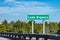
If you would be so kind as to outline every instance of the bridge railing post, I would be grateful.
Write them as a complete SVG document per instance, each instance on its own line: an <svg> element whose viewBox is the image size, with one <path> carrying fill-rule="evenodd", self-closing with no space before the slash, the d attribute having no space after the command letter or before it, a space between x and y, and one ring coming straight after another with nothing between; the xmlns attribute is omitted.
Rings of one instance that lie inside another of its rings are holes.
<svg viewBox="0 0 60 40"><path fill-rule="evenodd" d="M36 40L39 40L38 36L37 38L36 36Z"/></svg>
<svg viewBox="0 0 60 40"><path fill-rule="evenodd" d="M46 38L44 38L44 40L49 40Z"/></svg>
<svg viewBox="0 0 60 40"><path fill-rule="evenodd" d="M18 35L18 39L21 40L22 40L20 35Z"/></svg>
<svg viewBox="0 0 60 40"><path fill-rule="evenodd" d="M26 40L26 36L23 36L23 39Z"/></svg>
<svg viewBox="0 0 60 40"><path fill-rule="evenodd" d="M33 37L29 37L29 40L33 39L31 38Z"/></svg>

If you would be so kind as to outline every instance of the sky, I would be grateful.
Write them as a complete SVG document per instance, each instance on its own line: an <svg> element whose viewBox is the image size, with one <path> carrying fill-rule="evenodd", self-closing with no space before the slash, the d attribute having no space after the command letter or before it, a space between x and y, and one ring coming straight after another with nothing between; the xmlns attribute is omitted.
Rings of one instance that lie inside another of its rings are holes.
<svg viewBox="0 0 60 40"><path fill-rule="evenodd" d="M48 14L49 16L49 20L47 20L45 21L52 22L59 22L60 20L60 0L0 0L0 24L3 20L4 22L4 19L8 20L8 22L15 21L19 20L18 19L22 21L27 22L28 20L27 19L27 15L32 14L38 14L36 15L44 14L42 15ZM36 22L40 22L40 20L37 21L36 19Z"/></svg>

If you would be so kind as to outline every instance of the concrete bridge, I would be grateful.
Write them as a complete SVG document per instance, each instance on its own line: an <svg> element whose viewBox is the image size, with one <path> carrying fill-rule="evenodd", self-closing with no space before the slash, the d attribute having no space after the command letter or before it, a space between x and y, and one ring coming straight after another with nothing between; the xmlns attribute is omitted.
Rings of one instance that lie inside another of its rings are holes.
<svg viewBox="0 0 60 40"><path fill-rule="evenodd" d="M31 40L34 39L34 40L40 40L42 37L44 40L60 40L60 35L55 34L53 35L53 34L20 34L20 33L2 33L0 32L0 39L2 39L3 40L4 39L4 40ZM2 38L3 38L3 39Z"/></svg>

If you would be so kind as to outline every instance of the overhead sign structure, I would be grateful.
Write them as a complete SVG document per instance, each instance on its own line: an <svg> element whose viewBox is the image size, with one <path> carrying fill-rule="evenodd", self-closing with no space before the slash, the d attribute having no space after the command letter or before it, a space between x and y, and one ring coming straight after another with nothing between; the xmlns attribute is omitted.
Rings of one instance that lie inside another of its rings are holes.
<svg viewBox="0 0 60 40"><path fill-rule="evenodd" d="M27 19L32 21L32 35L34 32L34 27L33 23L34 25L33 20L43 20L42 22L43 24L43 34L45 34L45 21L44 20L48 20L49 19L49 15L29 15L28 14Z"/></svg>
<svg viewBox="0 0 60 40"><path fill-rule="evenodd" d="M49 15L28 15L27 18L29 20L48 20L49 19Z"/></svg>

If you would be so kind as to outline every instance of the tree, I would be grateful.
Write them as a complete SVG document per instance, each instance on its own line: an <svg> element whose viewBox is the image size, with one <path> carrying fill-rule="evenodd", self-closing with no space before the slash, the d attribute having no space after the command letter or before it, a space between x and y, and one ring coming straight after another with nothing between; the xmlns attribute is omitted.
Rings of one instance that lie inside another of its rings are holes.
<svg viewBox="0 0 60 40"><path fill-rule="evenodd" d="M0 25L0 32L11 32L24 33L31 33L32 31L32 26L31 28L32 24L32 21L27 22L23 22L19 20L15 21L17 22L11 21L9 24L8 21L5 19ZM45 28L47 34L48 33L56 33L56 32L60 34L60 21L59 23L55 22L51 22L49 23L45 22L45 24L46 30ZM34 21L33 20L34 24L34 33L38 33L36 34L40 33L38 34L42 33L42 28L43 28L41 23L37 23Z"/></svg>
<svg viewBox="0 0 60 40"><path fill-rule="evenodd" d="M20 20L17 20L15 23L14 27L18 27L16 28L21 27L21 23Z"/></svg>
<svg viewBox="0 0 60 40"><path fill-rule="evenodd" d="M23 33L31 33L31 28L30 24L29 24L25 22L21 23L23 24L22 31L23 29Z"/></svg>
<svg viewBox="0 0 60 40"><path fill-rule="evenodd" d="M15 25L14 21L11 21L8 25L8 31L6 32L14 32L14 23Z"/></svg>
<svg viewBox="0 0 60 40"><path fill-rule="evenodd" d="M8 28L8 23L6 19L2 22L2 26L3 24L7 32Z"/></svg>
<svg viewBox="0 0 60 40"><path fill-rule="evenodd" d="M60 21L58 24L59 30L58 28L57 34L60 34Z"/></svg>
<svg viewBox="0 0 60 40"><path fill-rule="evenodd" d="M14 25L15 31L17 32L21 31L22 26L21 25L21 21L19 20L17 20Z"/></svg>
<svg viewBox="0 0 60 40"><path fill-rule="evenodd" d="M8 23L6 19L1 23L7 27L8 25Z"/></svg>
<svg viewBox="0 0 60 40"><path fill-rule="evenodd" d="M0 32L6 32L6 30L5 25L1 24L0 25Z"/></svg>
<svg viewBox="0 0 60 40"><path fill-rule="evenodd" d="M59 28L58 29L58 24L55 22L50 22L49 25L50 29L50 33L56 33Z"/></svg>
<svg viewBox="0 0 60 40"><path fill-rule="evenodd" d="M45 25L45 29L47 34L49 34L49 28L50 30L49 25L49 24L46 20Z"/></svg>
<svg viewBox="0 0 60 40"><path fill-rule="evenodd" d="M59 30L60 28L60 21L58 24Z"/></svg>
<svg viewBox="0 0 60 40"><path fill-rule="evenodd" d="M28 21L28 25L29 23L31 27L32 25L32 21ZM34 23L35 25L35 21L33 21Z"/></svg>
<svg viewBox="0 0 60 40"><path fill-rule="evenodd" d="M38 34L42 33L42 24L36 23L35 22L34 28L34 32L36 33L40 33Z"/></svg>

